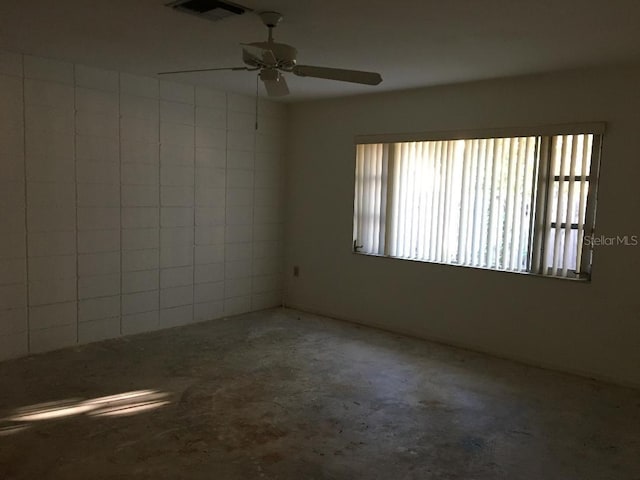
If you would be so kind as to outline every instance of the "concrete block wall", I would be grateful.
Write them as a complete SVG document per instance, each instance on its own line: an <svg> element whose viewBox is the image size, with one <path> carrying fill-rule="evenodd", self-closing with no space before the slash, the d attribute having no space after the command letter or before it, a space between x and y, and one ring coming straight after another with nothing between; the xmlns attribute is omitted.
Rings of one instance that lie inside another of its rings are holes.
<svg viewBox="0 0 640 480"><path fill-rule="evenodd" d="M27 324L27 292L26 201L25 176L24 107L23 101L24 91L22 58L16 55L0 54L0 225L0 350L4 358L21 355L26 351L28 343Z"/></svg>
<svg viewBox="0 0 640 480"><path fill-rule="evenodd" d="M255 128L255 99L157 79L92 68L53 60L0 52L0 360L115 337L227 316L281 305L282 293L283 155L287 112L284 106L260 99L257 132Z"/></svg>

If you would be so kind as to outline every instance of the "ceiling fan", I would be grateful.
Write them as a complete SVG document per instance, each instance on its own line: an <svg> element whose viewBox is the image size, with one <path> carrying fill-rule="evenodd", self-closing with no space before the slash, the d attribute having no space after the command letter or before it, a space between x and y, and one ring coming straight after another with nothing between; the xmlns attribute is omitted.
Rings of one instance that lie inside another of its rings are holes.
<svg viewBox="0 0 640 480"><path fill-rule="evenodd" d="M296 65L297 49L289 45L275 42L273 38L273 30L284 17L279 13L267 11L258 14L268 29L268 38L266 42L257 42L241 44L243 48L242 57L245 66L160 72L159 75L163 75L227 70L234 71L259 71L259 77L264 84L268 95L273 97L284 96L290 93L283 73L290 73L302 77L310 77L370 85L378 85L383 81L380 73L303 65Z"/></svg>

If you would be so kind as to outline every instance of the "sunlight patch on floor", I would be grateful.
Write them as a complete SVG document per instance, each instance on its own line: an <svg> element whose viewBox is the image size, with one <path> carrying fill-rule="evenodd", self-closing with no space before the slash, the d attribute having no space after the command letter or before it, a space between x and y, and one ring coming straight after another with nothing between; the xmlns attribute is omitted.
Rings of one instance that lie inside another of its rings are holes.
<svg viewBox="0 0 640 480"><path fill-rule="evenodd" d="M113 395L88 399L81 399L73 398L44 403L17 408L14 412L5 418L0 419L0 436L6 436L21 432L29 428L30 424L36 422L57 420L82 415L93 417L109 417L134 415L163 407L171 403L169 399L170 393L156 390L136 390Z"/></svg>

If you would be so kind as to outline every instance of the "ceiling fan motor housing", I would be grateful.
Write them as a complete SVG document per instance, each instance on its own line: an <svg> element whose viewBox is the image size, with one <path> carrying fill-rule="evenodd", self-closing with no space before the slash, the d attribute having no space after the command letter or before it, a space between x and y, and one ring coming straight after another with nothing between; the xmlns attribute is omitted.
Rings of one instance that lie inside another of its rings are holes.
<svg viewBox="0 0 640 480"><path fill-rule="evenodd" d="M276 64L270 64L265 61L261 62L248 52L243 50L243 60L245 64L251 67L262 67L281 68L287 70L291 69L296 65L297 49L289 45L280 43L270 42L255 42L248 45L250 45L263 50L270 50L274 55L277 61Z"/></svg>

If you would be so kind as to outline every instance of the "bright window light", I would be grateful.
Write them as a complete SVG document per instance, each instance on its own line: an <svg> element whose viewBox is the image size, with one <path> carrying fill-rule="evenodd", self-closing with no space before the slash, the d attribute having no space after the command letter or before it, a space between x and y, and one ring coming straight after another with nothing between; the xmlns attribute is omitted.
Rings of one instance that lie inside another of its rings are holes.
<svg viewBox="0 0 640 480"><path fill-rule="evenodd" d="M601 135L592 133L541 135L356 144L354 222L354 252L423 261L507 271L536 273L556 277L589 279L591 271L591 251L583 247L585 235L592 234L595 216L595 190Z"/></svg>

